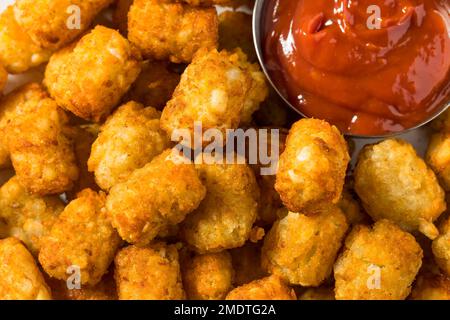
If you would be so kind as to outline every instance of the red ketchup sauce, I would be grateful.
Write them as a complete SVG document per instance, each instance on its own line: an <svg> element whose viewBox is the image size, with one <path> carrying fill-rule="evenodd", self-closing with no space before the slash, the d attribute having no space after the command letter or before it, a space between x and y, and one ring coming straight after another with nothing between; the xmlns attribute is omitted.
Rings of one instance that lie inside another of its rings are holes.
<svg viewBox="0 0 450 320"><path fill-rule="evenodd" d="M401 131L415 126L436 114L450 98L450 0L269 0L264 22L263 39L264 62L272 80L292 104L306 116L327 120L337 126L342 132L363 135L378 135ZM380 15L378 20L372 5L378 6Z"/></svg>

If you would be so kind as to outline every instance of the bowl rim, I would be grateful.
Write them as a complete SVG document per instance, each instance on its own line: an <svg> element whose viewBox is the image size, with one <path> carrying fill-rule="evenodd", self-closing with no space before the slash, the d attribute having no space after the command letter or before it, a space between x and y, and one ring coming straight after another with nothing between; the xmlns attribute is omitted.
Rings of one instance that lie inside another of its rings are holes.
<svg viewBox="0 0 450 320"><path fill-rule="evenodd" d="M266 77L266 79L274 90L287 106L288 106L303 118L310 118L293 106L290 102L281 92L275 84L270 76L265 64L262 49L262 33L263 11L266 0L255 0L252 18L252 30L254 46L259 63L263 72ZM359 139L376 139L389 138L404 134L424 126L434 120L446 111L450 106L450 99L443 103L443 107L439 108L434 114L420 123L410 128L395 132L391 132L379 135L366 135L347 133L342 133L347 137Z"/></svg>

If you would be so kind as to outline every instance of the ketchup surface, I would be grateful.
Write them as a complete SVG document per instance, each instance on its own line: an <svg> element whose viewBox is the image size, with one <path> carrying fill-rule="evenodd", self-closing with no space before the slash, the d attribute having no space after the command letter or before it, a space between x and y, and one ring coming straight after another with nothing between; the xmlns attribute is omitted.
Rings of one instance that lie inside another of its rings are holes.
<svg viewBox="0 0 450 320"><path fill-rule="evenodd" d="M264 21L264 60L269 73L275 84L295 107L307 116L327 120L337 126L342 132L363 135L377 135L400 131L413 127L436 113L450 97L450 0L269 0ZM373 9L373 4L380 9L380 19L376 21Z"/></svg>

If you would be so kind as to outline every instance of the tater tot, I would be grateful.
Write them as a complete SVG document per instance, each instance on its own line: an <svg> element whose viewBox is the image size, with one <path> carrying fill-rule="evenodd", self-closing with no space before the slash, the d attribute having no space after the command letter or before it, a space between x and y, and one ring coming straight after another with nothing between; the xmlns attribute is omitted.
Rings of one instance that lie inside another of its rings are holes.
<svg viewBox="0 0 450 320"><path fill-rule="evenodd" d="M105 196L102 192L98 194L90 189L86 189L79 193L78 198L69 203L52 227L50 234L43 238L41 242L41 250L39 254L39 261L48 275L57 279L66 280L71 274L67 269L74 266L79 268L81 284L96 285L107 271L121 242L120 238L111 225L104 208Z"/></svg>
<svg viewBox="0 0 450 320"><path fill-rule="evenodd" d="M198 208L186 218L182 225L181 234L185 241L195 250L200 253L221 251L242 246L250 237L253 224L257 217L259 190L252 169L246 165L232 164L208 164L204 163L196 165L201 179L205 184L207 191L206 196Z"/></svg>
<svg viewBox="0 0 450 320"><path fill-rule="evenodd" d="M6 137L12 163L19 181L29 192L40 195L58 194L71 189L79 174L73 147L73 143L69 136L71 129L68 125L68 118L64 111L58 107L54 100L46 98L36 101L34 109L16 117L9 123L6 129Z"/></svg>
<svg viewBox="0 0 450 320"><path fill-rule="evenodd" d="M395 222L406 231L418 230L431 239L437 238L438 232L433 223L446 208L445 195L437 180L435 175L417 155L413 147L405 141L394 139L389 139L375 145L366 146L360 153L355 171L355 190L360 198L367 213L376 221L382 219L389 219Z"/></svg>
<svg viewBox="0 0 450 320"><path fill-rule="evenodd" d="M97 14L103 9L110 5L113 0L17 0L14 6L14 12L16 20L19 24L37 44L44 48L49 48L58 49L69 43L83 33L90 25Z"/></svg>
<svg viewBox="0 0 450 320"><path fill-rule="evenodd" d="M20 115L28 112L34 109L37 104L43 99L47 98L47 95L41 86L36 83L30 83L18 88L4 97L0 102L0 168L6 167L10 165L10 158L8 146L6 138L6 129L7 127L13 119Z"/></svg>
<svg viewBox="0 0 450 320"><path fill-rule="evenodd" d="M355 226L346 240L344 251L337 260L334 267L335 287L336 300L403 300L410 294L412 284L422 264L422 250L412 235L404 231L388 220L379 220L372 228L362 225Z"/></svg>
<svg viewBox="0 0 450 320"><path fill-rule="evenodd" d="M152 62L147 61L143 65L142 71L123 99L127 101L132 100L157 109L162 110L170 99L174 91L180 80L180 75L177 73L170 70L168 64L160 61Z"/></svg>
<svg viewBox="0 0 450 320"><path fill-rule="evenodd" d="M261 265L261 248L259 244L255 244L248 241L244 246L230 250L231 255L234 269L235 273L234 279L234 283L237 287L251 282L255 280L260 279L268 275L262 268Z"/></svg>
<svg viewBox="0 0 450 320"><path fill-rule="evenodd" d="M426 156L426 160L428 164L435 173L437 175L438 179L445 191L450 191L450 132L448 133L437 133L432 136L427 152Z"/></svg>
<svg viewBox="0 0 450 320"><path fill-rule="evenodd" d="M296 300L296 296L294 290L278 277L274 275L258 280L252 282L236 288L227 295L226 300Z"/></svg>
<svg viewBox="0 0 450 320"><path fill-rule="evenodd" d="M327 287L318 287L316 288L309 288L299 296L299 300L317 300L321 301L328 300L335 300L335 297L333 288Z"/></svg>
<svg viewBox="0 0 450 320"><path fill-rule="evenodd" d="M193 300L223 300L232 288L233 278L234 272L230 253L226 251L218 253L211 253L189 257L182 259L181 268L184 288L188 299Z"/></svg>
<svg viewBox="0 0 450 320"><path fill-rule="evenodd" d="M20 241L14 238L8 238L0 241L0 270L0 300L51 300L51 295L50 290L46 284L42 275L32 256L23 245Z"/></svg>
<svg viewBox="0 0 450 320"><path fill-rule="evenodd" d="M219 128L225 136L226 129L236 129L242 120L248 120L261 98L261 91L264 91L265 83L261 72L256 70L257 66L248 63L244 54L240 50L230 53L224 50L220 52L213 50L202 50L196 54L192 62L181 76L181 80L172 97L163 111L161 119L161 126L170 136L177 129L188 129L193 133L195 122L201 122L202 127L205 131L211 128Z"/></svg>
<svg viewBox="0 0 450 320"><path fill-rule="evenodd" d="M14 17L13 6L9 6L0 16L0 64L1 62L9 73L21 73L48 61L53 51L42 48L34 42L28 35L17 23Z"/></svg>
<svg viewBox="0 0 450 320"><path fill-rule="evenodd" d="M135 170L125 182L117 184L111 189L107 199L106 208L114 226L118 231L122 238L128 242L143 245L148 244L162 230L168 225L174 225L183 221L188 214L198 207L200 203L205 196L206 190L199 178L194 165L174 151L169 148L142 168Z"/></svg>
<svg viewBox="0 0 450 320"><path fill-rule="evenodd" d="M450 300L450 278L442 274L438 273L434 273L427 270L421 270L416 280L409 299L414 300Z"/></svg>
<svg viewBox="0 0 450 320"><path fill-rule="evenodd" d="M99 136L92 146L92 151L88 163L89 171L94 172L97 183L103 190L109 190L112 186L125 181L135 169L141 168L159 154L169 147L169 141L164 131L160 129L159 122L160 112L151 107L144 108L141 104L132 101L120 107L108 118L106 122L101 128Z"/></svg>
<svg viewBox="0 0 450 320"><path fill-rule="evenodd" d="M206 48L210 49L217 48L218 36L218 24L217 13L214 8L196 8L170 0L135 0L130 9L128 16L128 38L134 44L139 47L144 57L150 59L165 60L169 60L175 63L187 63L191 62L194 55L200 48Z"/></svg>
<svg viewBox="0 0 450 320"><path fill-rule="evenodd" d="M437 264L446 275L450 277L450 217L448 217L440 223L439 230L440 234L432 243L432 250L435 260Z"/></svg>
<svg viewBox="0 0 450 320"><path fill-rule="evenodd" d="M115 259L115 277L120 300L180 300L185 299L185 293L183 289L182 278L180 270L178 252L175 245L167 245L163 243L155 243L150 246L146 247L129 246L121 250L117 255Z"/></svg>
<svg viewBox="0 0 450 320"><path fill-rule="evenodd" d="M132 45L116 31L102 26L98 26L79 41L59 51L52 56L46 68L44 82L50 94L60 106L86 120L92 120L98 122L105 118L117 104L140 73L141 68L140 55L136 48Z"/></svg>
<svg viewBox="0 0 450 320"><path fill-rule="evenodd" d="M253 42L252 25L252 16L244 12L232 11L224 11L219 16L219 50L225 49L230 51L236 48L241 48L243 52L247 55L249 61L256 62L257 58Z"/></svg>
<svg viewBox="0 0 450 320"><path fill-rule="evenodd" d="M335 206L331 206L311 216L307 216L303 214L290 212L286 217L276 222L264 240L262 251L262 265L269 273L278 275L290 284L306 286L319 286L331 274L334 262L341 246L348 227L345 216L340 209Z"/></svg>
<svg viewBox="0 0 450 320"><path fill-rule="evenodd" d="M37 256L41 246L41 239L49 233L58 216L64 210L64 203L56 196L51 196L41 197L29 194L19 182L17 177L13 177L0 188L0 220L4 221L6 225L6 235L18 238L26 245L28 249L33 255Z"/></svg>
<svg viewBox="0 0 450 320"><path fill-rule="evenodd" d="M290 211L303 213L307 214L324 204L337 203L341 197L347 166L350 159L346 142L338 129L324 121L313 119L303 119L296 122L292 127L287 138L285 151L280 156L275 188L279 193L284 204Z"/></svg>

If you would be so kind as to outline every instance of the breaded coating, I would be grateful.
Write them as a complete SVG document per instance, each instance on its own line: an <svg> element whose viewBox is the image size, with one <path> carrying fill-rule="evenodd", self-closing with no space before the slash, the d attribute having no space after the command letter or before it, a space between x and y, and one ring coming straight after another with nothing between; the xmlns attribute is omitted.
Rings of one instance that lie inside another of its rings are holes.
<svg viewBox="0 0 450 320"><path fill-rule="evenodd" d="M128 13L132 4L134 0L117 0L116 3L113 15L113 21L121 33L122 35L127 36L128 30Z"/></svg>
<svg viewBox="0 0 450 320"><path fill-rule="evenodd" d="M170 69L167 63L159 61L151 62L146 60L143 64L142 71L124 98L125 101L130 101L132 100L141 103L146 106L150 106L158 110L162 110L170 99L174 91L180 80L180 75Z"/></svg>
<svg viewBox="0 0 450 320"><path fill-rule="evenodd" d="M6 128L13 119L22 114L26 113L35 108L39 101L47 97L47 95L41 86L35 83L30 83L18 88L3 98L0 102L0 168L6 167L10 165L9 152L6 137Z"/></svg>
<svg viewBox="0 0 450 320"><path fill-rule="evenodd" d="M118 300L116 285L112 271L111 271L104 275L99 283L94 286L83 285L78 289L69 289L67 285L66 281L57 280L51 278L47 280L47 282L51 289L52 295L53 300Z"/></svg>
<svg viewBox="0 0 450 320"><path fill-rule="evenodd" d="M436 131L443 132L443 133L450 132L450 109L448 109L440 115L437 119L432 122L432 128L436 130Z"/></svg>
<svg viewBox="0 0 450 320"><path fill-rule="evenodd" d="M405 141L394 139L389 139L375 145L368 145L360 153L354 174L355 180L355 190L360 198L367 213L376 221L382 219L388 219L395 222L406 231L418 230L431 239L437 238L438 232L433 223L446 208L445 195L436 178L434 173L416 153L413 147Z"/></svg>
<svg viewBox="0 0 450 320"><path fill-rule="evenodd" d="M113 224L123 239L130 243L143 245L147 244L153 239L168 225L174 225L183 221L188 214L198 207L200 203L205 196L206 190L199 178L194 165L181 155L177 154L175 150L168 149L142 168L135 170L125 182L117 184L111 189L107 199L106 207Z"/></svg>
<svg viewBox="0 0 450 320"><path fill-rule="evenodd" d="M235 273L234 282L235 286L241 286L245 284L249 283L255 280L260 279L268 275L262 268L261 265L261 249L260 245L249 242L247 242L244 246L230 250L233 265Z"/></svg>
<svg viewBox="0 0 450 320"><path fill-rule="evenodd" d="M299 300L318 300L322 301L327 300L335 300L334 289L330 287L319 287L315 288L309 288L299 296Z"/></svg>
<svg viewBox="0 0 450 320"><path fill-rule="evenodd" d="M257 183L251 168L244 164L208 164L204 163L196 165L201 179L205 185L207 190L206 196L198 208L186 218L182 225L181 234L185 241L198 253L217 252L243 246L250 236L253 224L257 217L259 191Z"/></svg>
<svg viewBox="0 0 450 320"><path fill-rule="evenodd" d="M372 228L362 225L355 226L345 242L345 248L337 260L334 267L335 287L335 295L337 300L403 300L410 294L412 284L422 264L422 250L412 235L404 231L388 220L379 220Z"/></svg>
<svg viewBox="0 0 450 320"><path fill-rule="evenodd" d="M76 195L83 190L88 188L98 192L99 188L96 183L94 174L88 171L88 162L91 152L92 145L97 138L100 126L96 124L85 124L74 127L72 138L74 142L74 149L79 171L79 177L77 181L75 181L74 186L71 190L66 192L67 198L70 200L76 199Z"/></svg>
<svg viewBox="0 0 450 320"><path fill-rule="evenodd" d="M20 183L31 193L41 195L58 194L71 189L79 174L73 147L73 142L70 138L71 129L68 124L68 118L64 111L51 98L43 98L35 102L34 109L15 117L6 128L6 136L12 163Z"/></svg>
<svg viewBox="0 0 450 320"><path fill-rule="evenodd" d="M141 104L132 101L120 107L110 116L102 127L99 135L92 147L92 151L88 163L89 171L94 172L97 183L102 189L107 190L119 183L126 181L133 171L142 167L169 147L169 141L164 131L161 130L159 125L160 112L151 107L144 108Z"/></svg>
<svg viewBox="0 0 450 320"><path fill-rule="evenodd" d="M98 122L105 118L118 103L138 76L141 69L141 57L136 48L132 45L116 31L102 26L98 26L79 41L59 51L52 56L46 69L44 82L49 92L59 105L86 120L92 120Z"/></svg>
<svg viewBox="0 0 450 320"><path fill-rule="evenodd" d="M212 49L217 48L218 42L218 22L217 13L214 8L196 8L170 0L135 0L132 5L128 14L128 39L139 48L145 58L160 60L169 60L175 63L187 63L191 62L194 55L200 48Z"/></svg>
<svg viewBox="0 0 450 320"><path fill-rule="evenodd" d="M81 284L87 284L92 286L98 283L107 271L121 242L120 238L111 225L104 208L105 200L105 194L95 192L89 189L85 189L79 194L77 199L69 203L52 227L50 234L42 239L42 246L39 255L39 261L48 275L57 279L66 280L72 274L67 272L68 268L74 266L79 267L81 279Z"/></svg>
<svg viewBox="0 0 450 320"><path fill-rule="evenodd" d="M257 70L258 66L249 64L241 50L230 53L224 50L220 52L213 50L200 50L182 75L181 80L172 97L163 111L161 121L161 126L170 136L175 130L188 129L193 133L195 122L201 122L204 131L214 127L221 130L225 137L226 129L236 129L243 120L247 121L259 103L258 102L264 96L267 89L261 72Z"/></svg>
<svg viewBox="0 0 450 320"><path fill-rule="evenodd" d="M443 220L439 227L439 235L432 243L432 250L435 260L437 264L446 275L450 277L450 217L448 217L444 220Z"/></svg>
<svg viewBox="0 0 450 320"><path fill-rule="evenodd" d="M303 119L296 122L291 128L287 138L285 151L280 156L275 188L279 193L284 204L290 211L308 214L324 204L337 203L341 197L347 166L350 159L346 142L337 128L324 121L315 119Z"/></svg>
<svg viewBox="0 0 450 320"><path fill-rule="evenodd" d="M61 48L82 34L91 24L96 15L103 9L111 4L114 0L17 0L14 6L14 10L15 18L19 24L37 44L44 48L49 48L56 49Z"/></svg>
<svg viewBox="0 0 450 320"><path fill-rule="evenodd" d="M437 133L432 136L428 148L426 156L426 161L427 163L435 173L441 185L445 191L450 191L450 132L448 133Z"/></svg>
<svg viewBox="0 0 450 320"><path fill-rule="evenodd" d="M20 241L14 238L8 238L0 241L0 300L51 300L51 293L36 263L31 255Z"/></svg>
<svg viewBox="0 0 450 320"><path fill-rule="evenodd" d="M252 22L252 16L244 12L234 11L224 11L219 16L219 50L225 49L230 51L236 48L241 48L242 50L247 56L250 62L256 62L257 58L255 48L253 43Z"/></svg>
<svg viewBox="0 0 450 320"><path fill-rule="evenodd" d="M115 278L120 300L180 300L185 299L185 293L183 289L182 278L180 270L178 253L176 245L167 245L163 243L155 243L150 246L145 247L129 246L121 250L117 255L115 259Z"/></svg>
<svg viewBox="0 0 450 320"><path fill-rule="evenodd" d="M0 188L0 220L4 221L6 230L6 236L16 237L23 242L31 253L36 257L41 247L41 239L49 233L58 216L64 210L64 203L56 196L48 196L42 197L35 195L29 194L23 186L19 182L17 177L13 177Z"/></svg>
<svg viewBox="0 0 450 320"><path fill-rule="evenodd" d="M232 287L234 272L230 253L226 251L223 251L219 253L210 253L202 255L196 255L182 259L181 268L183 283L187 298L191 300L223 300Z"/></svg>
<svg viewBox="0 0 450 320"><path fill-rule="evenodd" d="M0 14L0 61L9 73L21 73L48 61L53 51L42 48L34 42L24 30L17 23L14 16L13 6L9 6L4 12Z"/></svg>
<svg viewBox="0 0 450 320"><path fill-rule="evenodd" d="M262 267L272 274L276 274L291 284L306 286L319 286L331 273L333 265L348 228L345 216L340 209L335 206L330 207L310 216L299 213L290 212L286 217L276 222L264 240L262 251Z"/></svg>
<svg viewBox="0 0 450 320"><path fill-rule="evenodd" d="M252 282L236 288L227 295L226 300L296 300L296 296L294 290L292 289L280 278L274 275L258 280Z"/></svg>

